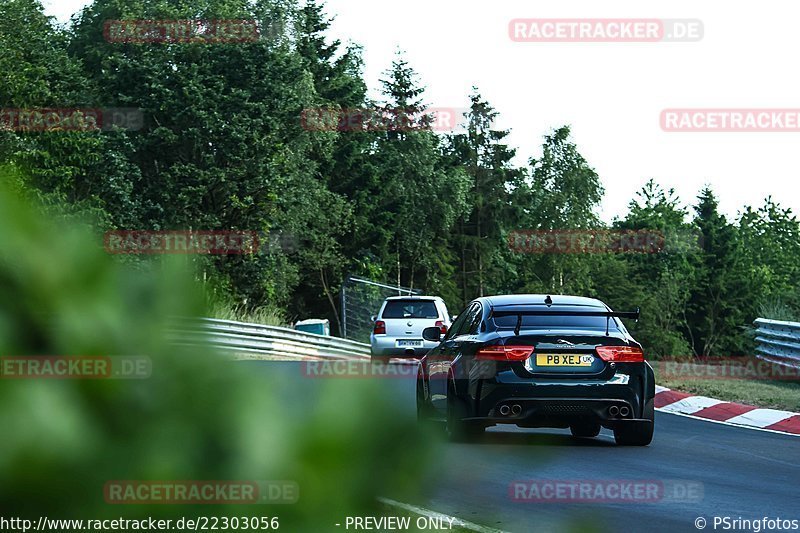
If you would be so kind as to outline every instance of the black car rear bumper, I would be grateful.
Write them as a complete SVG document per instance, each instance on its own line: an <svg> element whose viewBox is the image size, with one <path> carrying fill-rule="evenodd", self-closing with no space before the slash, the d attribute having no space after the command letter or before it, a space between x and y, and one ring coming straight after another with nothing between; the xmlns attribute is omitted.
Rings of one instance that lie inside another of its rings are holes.
<svg viewBox="0 0 800 533"><path fill-rule="evenodd" d="M514 424L524 427L568 427L572 425L584 423L597 423L610 429L637 422L650 421L645 419L637 418L638 411L633 409L640 403L617 398L529 398L511 397L498 402L483 416L465 418L464 421L481 422L487 425L502 424Z"/></svg>
<svg viewBox="0 0 800 533"><path fill-rule="evenodd" d="M613 428L646 418L646 408L654 395L653 371L649 365L620 365L614 374L603 379L598 376L582 378L524 378L509 370L497 373L492 379L468 379L456 380L453 389L465 408L466 420L483 421L486 425L501 424L514 424L524 427L557 427L562 428L581 423L599 424L605 427Z"/></svg>

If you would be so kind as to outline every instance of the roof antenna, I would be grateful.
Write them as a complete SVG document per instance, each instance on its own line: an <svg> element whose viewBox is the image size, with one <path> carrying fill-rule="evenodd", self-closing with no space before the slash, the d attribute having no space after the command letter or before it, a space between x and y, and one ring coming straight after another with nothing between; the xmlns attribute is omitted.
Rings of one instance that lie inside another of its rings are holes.
<svg viewBox="0 0 800 533"><path fill-rule="evenodd" d="M551 297L549 296L551 295L547 295L544 301L545 304L549 307L553 302Z"/></svg>
<svg viewBox="0 0 800 533"><path fill-rule="evenodd" d="M515 336L518 336L520 331L522 320L522 315L521 313L517 315L517 321L514 332L515 332Z"/></svg>
<svg viewBox="0 0 800 533"><path fill-rule="evenodd" d="M605 335L608 336L609 336L609 322L611 317L610 315L606 315L607 320L606 323L606 330Z"/></svg>

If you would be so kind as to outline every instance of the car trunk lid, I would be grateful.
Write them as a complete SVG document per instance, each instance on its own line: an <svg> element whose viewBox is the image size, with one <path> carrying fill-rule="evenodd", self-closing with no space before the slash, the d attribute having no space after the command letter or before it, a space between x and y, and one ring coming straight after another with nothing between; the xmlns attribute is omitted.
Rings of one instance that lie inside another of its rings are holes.
<svg viewBox="0 0 800 533"><path fill-rule="evenodd" d="M613 376L615 365L605 361L597 355L596 347L609 345L628 346L625 337L619 332L611 332L607 335L596 330L547 330L540 332L523 332L519 335L510 334L504 338L504 345L534 346L534 350L530 357L521 363L527 373L534 375L548 375L556 377L566 377L589 376L605 374Z"/></svg>

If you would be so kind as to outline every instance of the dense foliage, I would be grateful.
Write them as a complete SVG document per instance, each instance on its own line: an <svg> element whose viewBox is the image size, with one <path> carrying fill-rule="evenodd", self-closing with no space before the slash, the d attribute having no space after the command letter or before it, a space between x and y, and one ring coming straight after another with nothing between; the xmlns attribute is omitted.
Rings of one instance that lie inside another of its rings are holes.
<svg viewBox="0 0 800 533"><path fill-rule="evenodd" d="M290 242L292 246L273 246L254 256L195 258L212 292L238 306L279 310L289 317L328 317L338 324L337 293L346 274L354 274L412 287L443 296L454 311L475 296L509 292L569 293L599 297L618 309L641 305L643 320L631 328L651 354L719 355L751 351L746 328L761 312L784 318L796 317L800 304L798 255L800 227L796 218L768 197L762 207L744 207L735 221L720 214L714 192L706 187L689 206L651 179L634 195L626 216L606 226L598 212L603 193L601 180L571 140L568 126L557 127L544 137L541 156L520 167L505 139L509 133L492 127L497 113L474 87L463 131L443 134L422 118L412 128L316 131L302 126L304 109L408 109L416 117L426 109L423 86L401 54L387 67L380 102L368 99L359 49L325 37L330 22L321 5L283 0L138 0L95 0L62 29L43 15L39 0L0 1L0 107L132 107L142 109L146 124L139 131L69 132L0 132L0 159L23 171L23 185L46 202L93 215L100 229L249 229L276 236L270 243ZM104 21L121 19L256 19L263 38L248 43L111 43L103 37ZM508 245L515 230L579 230L650 230L667 236L668 246L656 253L521 253Z"/></svg>
<svg viewBox="0 0 800 533"><path fill-rule="evenodd" d="M38 516L97 520L223 516L231 517L278 516L283 530L313 532L348 515L370 515L382 511L375 494L406 498L420 496L420 479L438 445L435 436L420 433L415 420L385 389L381 380L301 378L304 368L292 363L253 361L234 363L203 347L175 345L163 328L175 316L203 316L208 310L182 259L168 256L152 263L159 268L141 269L119 263L97 246L95 235L83 224L66 224L63 219L44 215L35 198L26 198L15 169L0 165L0 305L0 350L3 366L3 385L0 389L0 422L8 429L0 443L0 504L18 517L36 520ZM104 488L113 480L183 480L292 481L298 488L301 505L272 504L244 505L231 493L231 501L213 505L148 501L135 504L109 504ZM124 369L119 358L145 360L144 373L126 373L131 379L106 379L94 373L87 379L30 376L27 380L14 371L9 356L53 354L101 357L117 370ZM60 531L74 528L55 526L41 529Z"/></svg>

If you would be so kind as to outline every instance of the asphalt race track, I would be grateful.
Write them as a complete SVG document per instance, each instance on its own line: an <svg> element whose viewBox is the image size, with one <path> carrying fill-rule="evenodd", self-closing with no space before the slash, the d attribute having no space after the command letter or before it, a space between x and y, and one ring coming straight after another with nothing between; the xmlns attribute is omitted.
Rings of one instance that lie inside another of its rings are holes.
<svg viewBox="0 0 800 533"><path fill-rule="evenodd" d="M449 444L448 467L442 468L441 487L430 501L418 503L434 510L509 531L561 531L581 517L601 531L697 531L693 523L697 517L707 518L709 531L713 515L756 519L764 517L800 518L800 507L795 489L800 478L800 438L728 426L657 412L655 441L647 448L617 447L607 429L594 439L577 440L560 430L492 429L478 444ZM527 479L685 480L702 483L702 499L696 502L676 503L671 502L610 504L513 502L509 497L509 485L516 480ZM464 465L469 465L469 478L463 477ZM480 517L494 517L492 524Z"/></svg>
<svg viewBox="0 0 800 533"><path fill-rule="evenodd" d="M657 411L655 441L648 447L618 447L607 429L594 439L575 439L565 430L530 429L522 430L511 426L489 429L483 439L469 444L447 443L437 468L426 482L426 499L408 503L493 528L512 532L535 531L698 531L694 522L699 516L707 519L705 531L714 531L713 516L756 520L763 518L800 519L800 496L797 491L800 480L800 437L734 427ZM644 480L701 487L701 492L676 501L593 503L576 502L568 503L513 501L508 490L513 482L528 480L606 480ZM413 379L387 379L387 392L408 407L408 416L415 416ZM316 380L303 380L294 363L249 362L241 363L261 366L260 371L283 372L294 375L311 387Z"/></svg>

